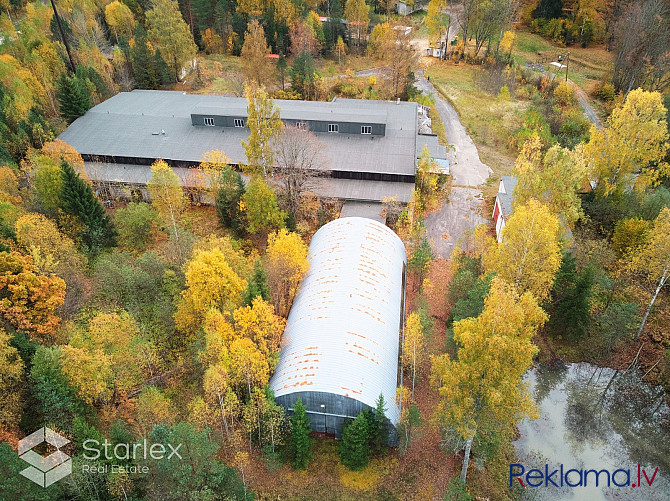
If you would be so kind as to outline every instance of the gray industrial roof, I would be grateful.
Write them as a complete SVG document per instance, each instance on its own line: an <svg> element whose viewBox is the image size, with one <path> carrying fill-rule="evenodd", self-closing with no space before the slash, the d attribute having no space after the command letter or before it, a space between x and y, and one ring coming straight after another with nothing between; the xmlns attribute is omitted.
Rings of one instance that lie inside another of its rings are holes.
<svg viewBox="0 0 670 501"><path fill-rule="evenodd" d="M344 203L340 212L340 218L349 217L361 217L374 220L384 224L386 223L386 217L382 215L384 208L383 204L376 202L365 202L350 200Z"/></svg>
<svg viewBox="0 0 670 501"><path fill-rule="evenodd" d="M282 118L292 120L316 120L340 122L360 122L385 124L387 119L387 110L376 107L368 109L362 114L359 106L354 107L345 100L338 100L329 102L315 101L283 100L277 100ZM247 100L243 98L212 96L217 98L217 102L198 104L191 112L200 115L223 116L247 116Z"/></svg>
<svg viewBox="0 0 670 501"><path fill-rule="evenodd" d="M425 135L423 134L418 136L416 144L416 156L419 158L425 145L428 149L431 157L435 159L447 159L447 152L445 147L439 143L437 135Z"/></svg>
<svg viewBox="0 0 670 501"><path fill-rule="evenodd" d="M247 162L240 142L248 136L248 129L195 126L191 124L191 115L196 109L213 108L246 114L246 100L241 98L207 95L198 95L175 91L134 90L120 93L101 103L73 122L59 137L83 155L150 158L160 158L197 164L205 153L212 150L221 150L236 164ZM343 121L386 122L386 135L382 137L323 133L317 135L327 148L325 155L329 160L328 168L333 170L390 173L413 175L415 170L417 135L417 103L338 99L332 102L319 102L276 100L283 118L301 118L318 117L324 119L336 116Z"/></svg>

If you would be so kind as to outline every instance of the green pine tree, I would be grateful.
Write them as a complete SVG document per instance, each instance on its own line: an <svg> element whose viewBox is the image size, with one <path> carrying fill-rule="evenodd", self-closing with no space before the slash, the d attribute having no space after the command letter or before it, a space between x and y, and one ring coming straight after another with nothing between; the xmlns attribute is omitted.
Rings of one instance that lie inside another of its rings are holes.
<svg viewBox="0 0 670 501"><path fill-rule="evenodd" d="M266 301L270 301L270 291L267 282L267 275L260 259L257 259L254 264L253 274L248 284L247 290L245 291L244 298L246 304L251 306L253 299L259 296Z"/></svg>
<svg viewBox="0 0 670 501"><path fill-rule="evenodd" d="M289 441L289 454L294 469L306 469L308 463L312 456L311 445L313 441L310 437L310 420L306 413L306 408L299 397L294 406L293 414L291 418L292 431Z"/></svg>
<svg viewBox="0 0 670 501"><path fill-rule="evenodd" d="M242 236L244 229L243 215L240 210L240 202L245 192L245 186L240 174L227 165L221 172L219 181L220 185L216 200L217 215L221 224L225 227L231 228L237 236Z"/></svg>
<svg viewBox="0 0 670 501"><path fill-rule="evenodd" d="M308 100L314 98L314 77L316 69L313 58L309 52L303 51L299 56L295 57L292 65L290 69L290 74L292 81L292 88L301 94L303 98Z"/></svg>
<svg viewBox="0 0 670 501"><path fill-rule="evenodd" d="M93 255L105 248L114 245L115 234L110 219L106 214L104 208L91 189L67 162L63 160L61 166L62 185L61 190L61 208L64 212L80 219L85 227L82 237L82 242Z"/></svg>
<svg viewBox="0 0 670 501"><path fill-rule="evenodd" d="M63 73L59 78L57 82L57 98L59 102L59 109L61 114L69 123L73 121L77 118L85 114L87 110L91 107L89 94L85 83L77 77L70 77Z"/></svg>
<svg viewBox="0 0 670 501"><path fill-rule="evenodd" d="M110 97L109 89L100 74L91 66L86 67L81 65L77 65L76 70L76 77L82 82L86 83L88 87L92 87L101 99L105 99Z"/></svg>
<svg viewBox="0 0 670 501"><path fill-rule="evenodd" d="M160 50L157 49L154 54L151 61L151 67L152 77L155 82L155 88L172 82L173 80L169 66L163 57Z"/></svg>
<svg viewBox="0 0 670 501"><path fill-rule="evenodd" d="M389 421L385 413L387 409L385 400L383 394L380 393L376 405L374 417L374 423L370 435L371 448L374 454L383 454L386 450L385 448L388 443Z"/></svg>
<svg viewBox="0 0 670 501"><path fill-rule="evenodd" d="M345 424L343 431L342 440L339 446L340 459L343 464L352 470L359 470L364 468L368 465L371 453L369 441L368 419L365 412L361 412L352 422Z"/></svg>
<svg viewBox="0 0 670 501"><path fill-rule="evenodd" d="M283 52L279 54L279 58L276 65L279 78L281 85L282 90L286 89L285 88L285 78L288 64L284 55Z"/></svg>
<svg viewBox="0 0 670 501"><path fill-rule="evenodd" d="M135 31L135 42L130 52L130 57L132 64L134 78L137 87L143 89L157 89L163 84L169 82L172 78L169 67L161 55L159 49L152 52L147 42L147 32L139 23Z"/></svg>
<svg viewBox="0 0 670 501"><path fill-rule="evenodd" d="M151 58L151 54L147 42L146 30L138 23L135 33L135 42L133 46L130 50L130 57L132 65L136 88L145 89L155 89L155 81L152 75L150 64Z"/></svg>
<svg viewBox="0 0 670 501"><path fill-rule="evenodd" d="M578 273L576 266L576 258L569 253L565 253L552 290L552 295L554 310L550 317L548 329L553 335L561 335L572 338L578 338L585 335L591 322L591 304L590 300L594 283L594 272L589 266Z"/></svg>

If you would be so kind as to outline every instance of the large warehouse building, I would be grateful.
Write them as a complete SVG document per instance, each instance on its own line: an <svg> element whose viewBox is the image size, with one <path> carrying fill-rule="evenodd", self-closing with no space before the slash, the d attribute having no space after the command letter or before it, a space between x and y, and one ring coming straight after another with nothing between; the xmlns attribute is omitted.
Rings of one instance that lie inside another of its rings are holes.
<svg viewBox="0 0 670 501"><path fill-rule="evenodd" d="M84 159L88 177L95 182L110 186L135 188L144 186L151 177L150 165L157 159L163 159L173 167L185 185L189 184L189 167L198 165L207 151L222 150L235 166L247 162L241 141L248 138L247 117L247 102L245 98L191 94L175 91L134 90L120 93L99 104L73 122L59 137L78 151ZM307 128L315 133L324 146L327 176L319 182L318 194L346 200L378 201L395 196L399 201L408 202L414 185L417 158L425 145L433 157L444 162L447 150L439 144L435 135L421 133L419 126L419 107L417 103L338 99L328 102L276 100L284 124Z"/></svg>
<svg viewBox="0 0 670 501"><path fill-rule="evenodd" d="M348 217L331 221L316 232L310 244L310 266L292 306L283 336L280 359L270 383L278 404L292 410L298 397L305 404L314 431L341 436L343 424L368 408L374 408L379 395L383 395L387 405L386 415L395 427L400 418L400 410L396 404L396 389L400 382L399 352L404 324L405 273L406 257L404 245L398 236L383 224L366 218Z"/></svg>

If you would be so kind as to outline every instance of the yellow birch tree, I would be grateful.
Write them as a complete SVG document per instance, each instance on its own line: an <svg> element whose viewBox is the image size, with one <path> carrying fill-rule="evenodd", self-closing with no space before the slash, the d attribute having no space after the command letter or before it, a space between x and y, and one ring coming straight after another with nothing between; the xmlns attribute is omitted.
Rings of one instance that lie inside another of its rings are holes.
<svg viewBox="0 0 670 501"><path fill-rule="evenodd" d="M286 317L293 299L297 291L300 281L309 268L308 255L308 247L297 233L291 233L284 229L268 237L268 246L266 255L268 282L270 286L276 311L282 316Z"/></svg>
<svg viewBox="0 0 670 501"><path fill-rule="evenodd" d="M530 291L541 301L548 296L561 262L561 251L559 241L559 220L545 205L531 198L526 205L517 206L503 230L501 242L496 245L492 245L484 252L483 261L486 273L495 272L503 279L516 287L519 292Z"/></svg>
<svg viewBox="0 0 670 501"><path fill-rule="evenodd" d="M648 186L656 184L660 178L670 173L670 168L664 160L669 147L666 117L667 111L663 105L662 95L658 92L649 92L639 88L630 92L622 105L614 109L603 129L591 128L590 139L585 148L591 178L597 182L596 193L600 196L607 196L615 192L622 192L632 186L642 190Z"/></svg>
<svg viewBox="0 0 670 501"><path fill-rule="evenodd" d="M479 317L460 320L454 324L454 338L460 345L457 360L453 360L446 354L432 358L432 380L440 396L435 416L437 420L449 434L456 436L465 449L465 457L460 479L465 484L472 442L484 426L493 426L498 433L508 433L518 420L525 416L535 417L536 413L534 403L528 389L521 382L522 376L530 367L537 348L531 340L537 330L547 320L547 316L530 292L519 295L513 286L496 277L492 281L489 295L486 299L483 312Z"/></svg>

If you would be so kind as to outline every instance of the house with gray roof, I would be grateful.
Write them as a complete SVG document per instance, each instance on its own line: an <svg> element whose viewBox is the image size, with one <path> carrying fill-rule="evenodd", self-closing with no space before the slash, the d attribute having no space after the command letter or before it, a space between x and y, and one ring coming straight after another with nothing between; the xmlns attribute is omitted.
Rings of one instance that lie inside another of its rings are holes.
<svg viewBox="0 0 670 501"><path fill-rule="evenodd" d="M513 192L518 180L518 178L511 176L501 176L499 187L495 202L493 214L493 219L495 226L496 238L499 243L502 239L502 232L507 220L508 220L513 211Z"/></svg>
<svg viewBox="0 0 670 501"><path fill-rule="evenodd" d="M242 141L248 138L247 117L247 102L245 98L192 94L176 91L135 90L120 93L97 105L73 122L58 138L73 146L82 156L90 179L98 183L115 183L141 187L151 178L150 166L156 159L163 159L175 170L184 184L188 186L191 167L198 165L206 152L217 150L224 152L234 166L247 163ZM436 160L446 160L446 151L432 135L419 135L417 103L345 99L337 98L329 102L276 100L283 123L310 129L322 143L327 163L324 167L324 175L314 190L318 195L348 200L379 202L385 198L396 197L399 201L408 202L414 185L418 152L426 144Z"/></svg>

